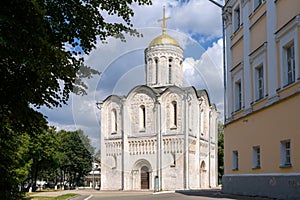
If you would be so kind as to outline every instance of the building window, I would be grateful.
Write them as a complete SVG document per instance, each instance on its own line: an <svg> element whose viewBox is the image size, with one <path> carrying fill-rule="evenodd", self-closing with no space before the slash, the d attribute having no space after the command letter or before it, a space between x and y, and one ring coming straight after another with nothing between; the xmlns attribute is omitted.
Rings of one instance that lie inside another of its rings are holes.
<svg viewBox="0 0 300 200"><path fill-rule="evenodd" d="M168 76L169 74L168 78L168 82L171 83L172 81L172 59L169 59L168 64Z"/></svg>
<svg viewBox="0 0 300 200"><path fill-rule="evenodd" d="M204 136L204 111L205 110L201 109L200 120L200 130L201 136Z"/></svg>
<svg viewBox="0 0 300 200"><path fill-rule="evenodd" d="M176 153L174 152L172 153L171 153L173 160L173 164L170 165L170 167L176 167Z"/></svg>
<svg viewBox="0 0 300 200"><path fill-rule="evenodd" d="M156 57L155 62L155 74L156 72L155 76L156 80L156 84L158 84L158 73L159 75L158 69L159 71L158 64L158 60Z"/></svg>
<svg viewBox="0 0 300 200"><path fill-rule="evenodd" d="M238 170L238 151L233 151L232 154L232 170Z"/></svg>
<svg viewBox="0 0 300 200"><path fill-rule="evenodd" d="M242 106L242 89L241 82L240 80L236 82L235 83L235 111L237 111L241 110Z"/></svg>
<svg viewBox="0 0 300 200"><path fill-rule="evenodd" d="M288 85L295 82L295 63L294 48L294 44L287 46L284 51L285 53L285 61L284 59L285 67L284 65L285 69L284 71L285 75L285 85Z"/></svg>
<svg viewBox="0 0 300 200"><path fill-rule="evenodd" d="M255 72L256 80L256 100L262 99L264 96L264 77L263 66L259 66L261 67L256 68Z"/></svg>
<svg viewBox="0 0 300 200"><path fill-rule="evenodd" d="M141 105L140 108L140 118L139 116L140 122L140 132L144 132L146 127L146 110L144 105Z"/></svg>
<svg viewBox="0 0 300 200"><path fill-rule="evenodd" d="M256 146L252 148L252 156L253 164L253 168L259 168L261 167L260 160L260 146Z"/></svg>
<svg viewBox="0 0 300 200"><path fill-rule="evenodd" d="M176 129L177 127L177 102L175 101L174 100L171 104L172 110L171 115L172 113L171 118L171 129Z"/></svg>
<svg viewBox="0 0 300 200"><path fill-rule="evenodd" d="M152 84L153 69L153 63L151 59L149 59L148 62L148 76L147 74L148 79L148 83L151 84Z"/></svg>
<svg viewBox="0 0 300 200"><path fill-rule="evenodd" d="M281 141L280 144L280 166L283 167L290 167L291 165L291 144L290 140L284 140L286 141Z"/></svg>
<svg viewBox="0 0 300 200"><path fill-rule="evenodd" d="M117 114L116 109L112 109L111 116L111 132L112 134L116 134L117 132Z"/></svg>
<svg viewBox="0 0 300 200"><path fill-rule="evenodd" d="M253 0L253 10L255 10L262 4L264 0Z"/></svg>
<svg viewBox="0 0 300 200"><path fill-rule="evenodd" d="M232 28L234 28L234 32L235 32L240 28L241 22L241 16L240 7L241 6L237 5L234 10L233 15L233 21L234 19L233 23L234 27Z"/></svg>

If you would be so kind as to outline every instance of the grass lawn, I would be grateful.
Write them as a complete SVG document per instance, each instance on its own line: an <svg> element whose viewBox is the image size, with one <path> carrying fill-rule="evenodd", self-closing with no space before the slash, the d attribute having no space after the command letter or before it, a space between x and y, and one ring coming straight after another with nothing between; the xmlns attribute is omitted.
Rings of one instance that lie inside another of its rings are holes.
<svg viewBox="0 0 300 200"><path fill-rule="evenodd" d="M38 196L28 197L25 199L30 200L66 200L72 197L77 196L77 194L63 194L65 195L61 195L56 197L48 197Z"/></svg>

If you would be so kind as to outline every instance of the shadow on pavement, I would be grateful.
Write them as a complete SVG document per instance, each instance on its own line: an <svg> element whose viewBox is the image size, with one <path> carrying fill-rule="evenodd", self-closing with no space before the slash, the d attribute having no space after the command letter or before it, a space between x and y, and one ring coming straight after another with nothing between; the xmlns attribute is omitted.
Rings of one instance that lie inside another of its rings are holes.
<svg viewBox="0 0 300 200"><path fill-rule="evenodd" d="M228 199L243 200L271 200L270 198L258 197L243 196L239 195L234 195L226 194L222 193L220 189L209 189L205 190L177 190L174 192L190 196L199 196L213 198L220 199L224 198Z"/></svg>

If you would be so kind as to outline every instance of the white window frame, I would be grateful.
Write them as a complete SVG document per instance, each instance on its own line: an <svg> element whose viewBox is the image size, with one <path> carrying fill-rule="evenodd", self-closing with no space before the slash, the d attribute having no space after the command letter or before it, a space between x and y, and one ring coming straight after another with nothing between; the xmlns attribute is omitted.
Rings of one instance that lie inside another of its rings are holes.
<svg viewBox="0 0 300 200"><path fill-rule="evenodd" d="M253 11L255 11L258 7L264 3L264 0L253 0Z"/></svg>
<svg viewBox="0 0 300 200"><path fill-rule="evenodd" d="M290 167L292 166L291 157L292 159L291 154L291 140L282 140L284 141L280 141L280 167Z"/></svg>
<svg viewBox="0 0 300 200"><path fill-rule="evenodd" d="M232 170L238 170L239 168L239 155L237 150L233 150L235 151L232 151Z"/></svg>
<svg viewBox="0 0 300 200"><path fill-rule="evenodd" d="M261 168L261 151L260 146L255 146L253 147L252 148L252 156L253 166L252 166L254 169Z"/></svg>
<svg viewBox="0 0 300 200"><path fill-rule="evenodd" d="M153 72L154 70L153 69L154 65L153 67L153 62L151 58L149 59L148 60L148 74L147 75L148 79L148 83L151 85L153 81L152 79L153 77Z"/></svg>
<svg viewBox="0 0 300 200"><path fill-rule="evenodd" d="M178 105L176 101L172 101L170 107L171 107L170 111L171 110L170 114L171 120L170 118L171 122L171 126L170 129L173 130L173 129L177 129L178 113L177 114L178 110Z"/></svg>
<svg viewBox="0 0 300 200"><path fill-rule="evenodd" d="M139 127L140 125L139 130L141 132L145 132L146 128L146 109L145 105L140 105L139 108Z"/></svg>
<svg viewBox="0 0 300 200"><path fill-rule="evenodd" d="M241 6L239 2L238 4L236 4L232 10L233 10L233 18L232 16L233 24L232 22L233 26L233 32L235 32L240 29L242 22L242 16L241 9L242 11Z"/></svg>
<svg viewBox="0 0 300 200"><path fill-rule="evenodd" d="M111 111L111 134L116 134L117 132L117 127L118 129L117 122L117 117L118 119L117 115L117 111L114 107Z"/></svg>
<svg viewBox="0 0 300 200"><path fill-rule="evenodd" d="M232 80L233 86L233 94L234 100L233 104L234 112L236 112L242 110L244 105L243 100L244 99L243 92L243 73L242 66L238 66L237 69L236 73L233 74L233 82ZM241 90L239 95L238 87L237 87L240 82L240 88Z"/></svg>
<svg viewBox="0 0 300 200"><path fill-rule="evenodd" d="M251 55L250 60L252 67L253 76L254 94L254 98L253 96L254 101L257 101L265 97L266 95L266 81L267 83L266 76L267 78L266 69L266 43L264 46L253 53L253 55ZM258 72L257 70L262 67L263 71L263 85L262 98L260 98L259 93L259 79Z"/></svg>
<svg viewBox="0 0 300 200"><path fill-rule="evenodd" d="M288 85L294 83L295 81L295 67L296 69L295 62L295 47L294 43L292 43L286 47L285 48L285 61L284 61L287 66L286 72L287 74L287 83Z"/></svg>
<svg viewBox="0 0 300 200"><path fill-rule="evenodd" d="M255 99L256 101L261 99L264 98L265 94L265 68L263 64L256 66L255 68L254 75L255 75L254 79L255 77L255 83L254 81L255 89ZM260 70L262 70L262 77L260 77Z"/></svg>
<svg viewBox="0 0 300 200"><path fill-rule="evenodd" d="M234 90L235 102L234 100L235 111L238 111L242 109L242 84L241 80L239 80L235 82L234 85Z"/></svg>
<svg viewBox="0 0 300 200"><path fill-rule="evenodd" d="M201 136L204 136L204 125L205 121L204 118L205 114L204 116L204 111L205 110L201 109L200 116L200 130Z"/></svg>
<svg viewBox="0 0 300 200"><path fill-rule="evenodd" d="M281 75L281 87L283 88L291 84L292 84L298 80L299 76L298 77L299 71L298 67L299 65L299 59L297 55L299 50L297 46L298 44L297 30L295 27L295 29L291 31L286 34L281 35L279 39L280 41L280 65L281 71L280 69ZM294 58L295 68L294 79L295 81L291 83L288 83L287 61L286 49L293 44L294 46Z"/></svg>

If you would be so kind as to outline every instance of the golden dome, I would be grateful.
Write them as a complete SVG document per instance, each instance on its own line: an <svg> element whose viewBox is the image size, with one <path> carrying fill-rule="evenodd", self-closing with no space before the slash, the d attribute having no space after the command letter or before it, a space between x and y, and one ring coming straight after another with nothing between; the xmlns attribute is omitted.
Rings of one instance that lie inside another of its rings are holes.
<svg viewBox="0 0 300 200"><path fill-rule="evenodd" d="M155 38L150 42L149 47L157 45L161 45L168 44L174 45L179 47L180 46L178 42L175 39L168 35L163 33L163 34Z"/></svg>

